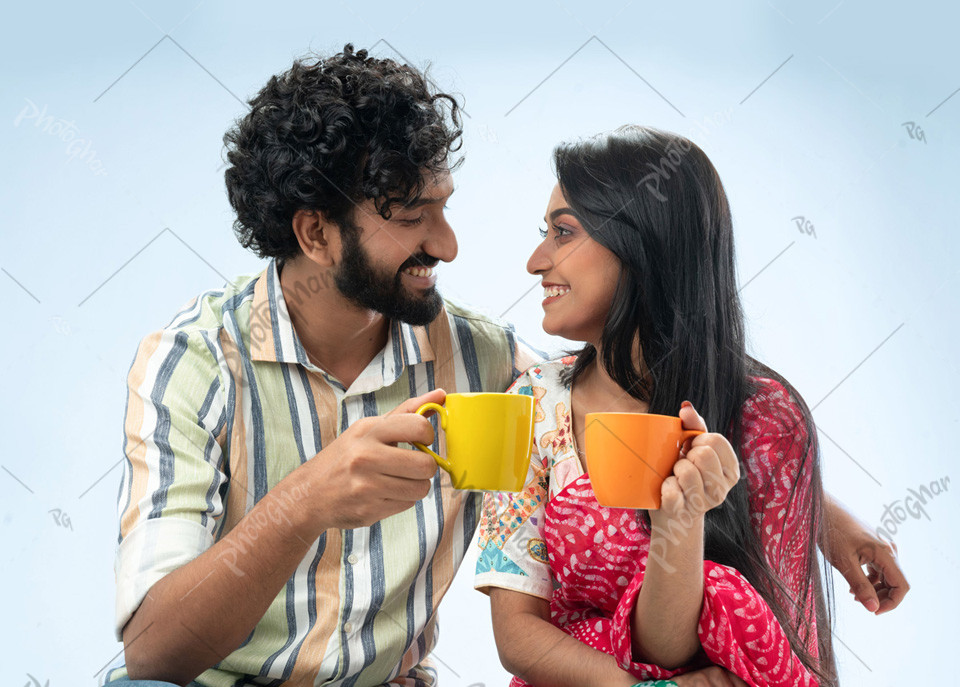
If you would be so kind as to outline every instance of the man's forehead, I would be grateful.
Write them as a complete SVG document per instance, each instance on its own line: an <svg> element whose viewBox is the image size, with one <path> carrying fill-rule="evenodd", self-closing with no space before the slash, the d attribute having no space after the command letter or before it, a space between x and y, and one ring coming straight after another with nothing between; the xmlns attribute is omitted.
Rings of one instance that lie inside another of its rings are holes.
<svg viewBox="0 0 960 687"><path fill-rule="evenodd" d="M437 203L446 200L455 190L452 177L449 171L444 171L424 177L424 188L418 198L405 206L412 207L429 203Z"/></svg>
<svg viewBox="0 0 960 687"><path fill-rule="evenodd" d="M428 175L425 179L425 185L423 195L438 198L442 198L448 196L454 192L454 185L452 175L449 171L443 171L436 174Z"/></svg>

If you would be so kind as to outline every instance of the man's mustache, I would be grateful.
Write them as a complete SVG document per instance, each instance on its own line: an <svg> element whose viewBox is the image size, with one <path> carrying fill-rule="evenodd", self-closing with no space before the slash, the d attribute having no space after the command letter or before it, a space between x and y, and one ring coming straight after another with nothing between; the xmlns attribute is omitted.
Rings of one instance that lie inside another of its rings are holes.
<svg viewBox="0 0 960 687"><path fill-rule="evenodd" d="M410 258L401 265L398 271L402 271L410 267L424 267L431 268L438 264L439 259L424 253L422 253Z"/></svg>

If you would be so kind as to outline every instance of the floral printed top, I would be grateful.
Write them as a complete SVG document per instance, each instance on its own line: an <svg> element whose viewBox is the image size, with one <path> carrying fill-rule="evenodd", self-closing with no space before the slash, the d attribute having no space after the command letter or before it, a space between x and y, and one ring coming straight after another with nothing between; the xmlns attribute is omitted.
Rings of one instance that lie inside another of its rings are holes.
<svg viewBox="0 0 960 687"><path fill-rule="evenodd" d="M495 586L522 592L550 601L552 623L588 645L616 657L622 668L640 679L664 679L696 666L670 671L632 656L631 616L642 582L649 550L649 535L639 526L633 510L604 507L597 503L576 451L571 429L570 388L560 382L560 373L576 359L572 356L534 366L517 379L507 392L532 395L535 400L535 432L525 490L516 494L486 494L481 522L475 586L483 592ZM801 469L807 433L799 410L779 382L759 378L760 390L743 405L744 453L752 520L770 566L797 599L804 586L795 571L809 569L806 554L813 514L809 507L809 469ZM704 562L704 599L698 630L703 652L698 663L722 665L752 686L781 685L817 685L815 678L794 655L785 634L766 603L737 570L709 561ZM808 651L817 654L815 617L806 617ZM808 591L808 608L812 609L812 584ZM791 611L795 606L784 599L784 607ZM518 677L512 687L526 685Z"/></svg>

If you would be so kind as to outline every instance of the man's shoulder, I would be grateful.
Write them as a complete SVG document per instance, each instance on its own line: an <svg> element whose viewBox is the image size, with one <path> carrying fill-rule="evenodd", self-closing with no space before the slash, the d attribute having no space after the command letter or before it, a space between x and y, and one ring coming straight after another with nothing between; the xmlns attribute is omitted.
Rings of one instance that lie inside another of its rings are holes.
<svg viewBox="0 0 960 687"><path fill-rule="evenodd" d="M449 297L443 297L445 311L449 316L460 318L465 321L471 326L483 329L498 330L512 332L516 331L511 323L480 308Z"/></svg>
<svg viewBox="0 0 960 687"><path fill-rule="evenodd" d="M203 332L214 332L222 329L226 320L235 319L235 315L244 305L252 303L255 285L262 272L239 276L225 283L222 287L209 289L198 294L184 305L180 309L163 329L164 331L182 333L189 335L197 335Z"/></svg>
<svg viewBox="0 0 960 687"><path fill-rule="evenodd" d="M238 353L236 343L224 353L222 332L226 331L229 339L246 338L254 289L261 273L239 276L227 282L220 289L210 289L199 294L186 303L166 325L152 331L141 338L132 369L143 369L144 376L152 368L150 361L158 358L168 361L167 373L174 368L168 365L175 365L178 370L209 371L217 367L216 359L222 354L227 358Z"/></svg>

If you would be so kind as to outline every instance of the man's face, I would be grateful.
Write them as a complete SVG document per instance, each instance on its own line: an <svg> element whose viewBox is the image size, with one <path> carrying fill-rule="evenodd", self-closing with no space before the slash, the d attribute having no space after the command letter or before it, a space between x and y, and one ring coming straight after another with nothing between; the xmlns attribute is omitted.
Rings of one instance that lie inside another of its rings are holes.
<svg viewBox="0 0 960 687"><path fill-rule="evenodd" d="M376 213L373 201L364 202L353 214L354 229L341 231L342 245L341 261L334 276L335 284L342 294L361 306L413 325L426 325L434 319L442 308L442 299L435 286L436 276L433 268L439 261L450 262L457 256L457 244L455 236L444 216L445 203L454 190L449 172L429 179L420 198L408 206L394 207L390 220L385 220Z"/></svg>

